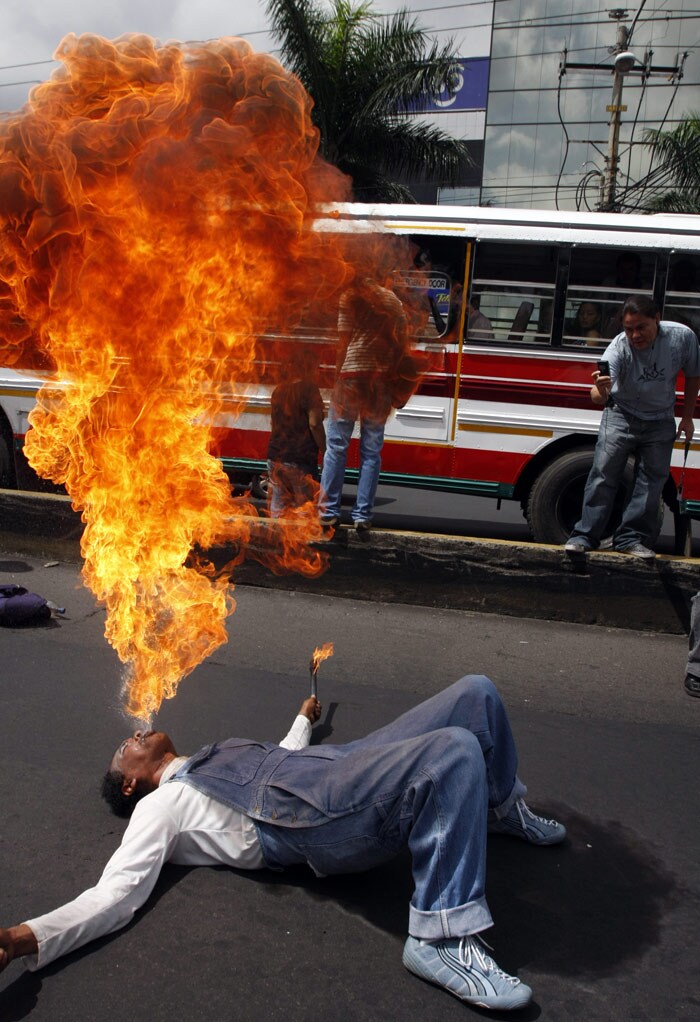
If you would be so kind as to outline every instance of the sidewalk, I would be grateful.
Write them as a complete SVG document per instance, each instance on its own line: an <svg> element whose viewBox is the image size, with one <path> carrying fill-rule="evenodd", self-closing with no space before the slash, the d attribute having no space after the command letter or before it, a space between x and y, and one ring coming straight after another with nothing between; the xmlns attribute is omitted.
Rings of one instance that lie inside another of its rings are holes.
<svg viewBox="0 0 700 1022"><path fill-rule="evenodd" d="M319 578L308 580L297 575L275 576L250 558L236 570L235 580L242 584L353 598L457 610L469 610L515 616L680 634L688 631L689 600L700 587L696 561L660 555L651 564L612 552L599 552L582 559L571 559L560 547L376 529L361 538L350 528L341 527L323 548L329 555L329 569ZM82 524L68 497L0 490L0 545L8 551L79 561ZM210 552L217 562L224 564L231 553L223 549ZM276 525L268 519L259 519L259 536Z"/></svg>

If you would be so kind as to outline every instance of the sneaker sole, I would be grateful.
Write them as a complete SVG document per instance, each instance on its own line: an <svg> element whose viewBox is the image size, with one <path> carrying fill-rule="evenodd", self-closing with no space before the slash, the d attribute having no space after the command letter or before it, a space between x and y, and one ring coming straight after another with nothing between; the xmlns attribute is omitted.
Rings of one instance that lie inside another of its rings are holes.
<svg viewBox="0 0 700 1022"><path fill-rule="evenodd" d="M489 995L477 994L464 996L458 991L443 983L429 972L421 960L404 947L402 962L407 970L418 978L447 992L454 996L462 1002L474 1006L492 1010L514 1010L527 1006L532 998L532 991L524 984L520 983L513 991L512 995Z"/></svg>
<svg viewBox="0 0 700 1022"><path fill-rule="evenodd" d="M684 682L684 687L685 691L689 696L694 697L700 697L700 678L695 684L690 683L687 681Z"/></svg>
<svg viewBox="0 0 700 1022"><path fill-rule="evenodd" d="M532 836L521 828L514 825L512 829L506 825L500 824L491 824L487 829L488 834L496 836L513 837L524 841L529 844L537 846L550 846L562 843L566 837L566 830L561 824L561 830L551 834L542 837L536 836Z"/></svg>

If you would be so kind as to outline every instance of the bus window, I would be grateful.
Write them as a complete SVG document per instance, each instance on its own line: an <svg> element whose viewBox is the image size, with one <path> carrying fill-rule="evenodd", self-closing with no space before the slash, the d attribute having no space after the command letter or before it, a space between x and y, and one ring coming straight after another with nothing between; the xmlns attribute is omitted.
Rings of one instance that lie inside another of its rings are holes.
<svg viewBox="0 0 700 1022"><path fill-rule="evenodd" d="M663 314L663 319L682 323L691 328L700 338L700 256L676 253L670 260Z"/></svg>
<svg viewBox="0 0 700 1022"><path fill-rule="evenodd" d="M621 310L625 299L632 293L653 295L657 259L653 253L624 250L573 248L566 299L563 344L600 347L621 331Z"/></svg>
<svg viewBox="0 0 700 1022"><path fill-rule="evenodd" d="M467 342L476 343L485 340L511 344L528 343L551 344L552 314L557 264L557 248L551 245L507 244L484 242L477 247L472 278L467 338Z"/></svg>
<svg viewBox="0 0 700 1022"><path fill-rule="evenodd" d="M454 319L456 309L452 297L452 282L447 274L433 270L416 269L412 271L395 271L392 275L392 288L401 301L407 312L411 334L418 341L430 342L445 337Z"/></svg>
<svg viewBox="0 0 700 1022"><path fill-rule="evenodd" d="M415 249L416 255L414 260L416 271L413 276L425 275L426 281L423 290L423 307L429 311L423 334L413 331L418 340L441 342L441 351L447 345L458 344L462 309L462 296L466 251L466 244L463 239L445 238L434 235L411 235L411 242ZM403 301L403 295L397 292Z"/></svg>

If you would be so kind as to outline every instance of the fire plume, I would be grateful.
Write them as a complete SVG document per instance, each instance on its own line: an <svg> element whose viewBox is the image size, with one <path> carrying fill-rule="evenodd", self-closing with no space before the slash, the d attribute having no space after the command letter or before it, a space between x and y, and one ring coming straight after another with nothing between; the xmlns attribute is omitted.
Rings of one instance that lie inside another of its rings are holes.
<svg viewBox="0 0 700 1022"><path fill-rule="evenodd" d="M285 331L310 307L331 306L350 275L339 240L311 229L316 203L347 198L348 181L317 158L318 136L310 118L311 102L300 83L269 56L256 54L244 40L229 38L206 44L158 46L145 36L126 36L112 42L93 36L68 35L56 51L63 68L34 90L24 110L0 120L0 364L51 370L32 416L25 451L37 473L64 486L85 522L82 544L84 581L106 608L106 636L126 666L125 705L131 715L148 719L198 663L227 639L225 621L234 608L229 572L217 572L203 552L224 540L280 571L291 567L311 575L323 569L323 557L308 546L321 532L312 506L302 510L289 530L279 524L274 543L261 536L254 506L232 501L229 483L215 454L217 415L235 415L246 401L240 382L255 383L257 341L264 331Z"/></svg>
<svg viewBox="0 0 700 1022"><path fill-rule="evenodd" d="M334 646L332 642L327 642L321 647L316 647L312 656L310 666L312 673L316 673L321 663L326 659L332 656L334 652Z"/></svg>

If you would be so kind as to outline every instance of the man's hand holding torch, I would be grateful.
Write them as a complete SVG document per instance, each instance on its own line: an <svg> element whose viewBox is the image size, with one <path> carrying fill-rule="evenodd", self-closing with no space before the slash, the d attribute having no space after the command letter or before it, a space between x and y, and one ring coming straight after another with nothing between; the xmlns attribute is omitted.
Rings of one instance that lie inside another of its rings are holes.
<svg viewBox="0 0 700 1022"><path fill-rule="evenodd" d="M299 714L306 717L310 722L312 724L316 723L320 718L322 710L322 705L315 696L311 696L303 702L299 710Z"/></svg>

